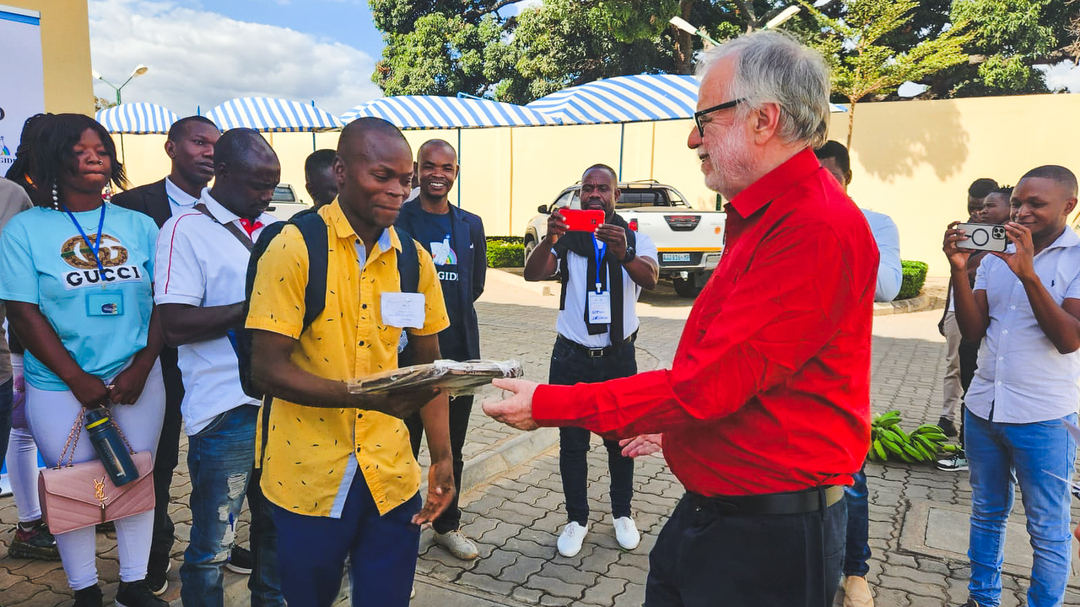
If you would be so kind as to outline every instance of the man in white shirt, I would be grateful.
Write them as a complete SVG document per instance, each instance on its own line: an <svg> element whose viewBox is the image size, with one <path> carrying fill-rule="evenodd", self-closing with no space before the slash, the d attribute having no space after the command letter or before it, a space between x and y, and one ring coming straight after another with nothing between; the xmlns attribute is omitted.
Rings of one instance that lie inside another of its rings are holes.
<svg viewBox="0 0 1080 607"><path fill-rule="evenodd" d="M1033 553L1033 566L1027 598L1031 607L1060 606L1070 574L1071 541L1069 480L1073 472L1077 444L1062 421L1076 424L1080 387L1080 237L1067 226L1067 217L1077 204L1077 179L1067 168L1050 165L1031 170L1018 182L1011 197L1012 221L1004 225L1011 243L1005 253L992 253L981 260L973 289L967 279L967 263L972 251L956 246L966 237L954 221L945 233L943 250L950 262L957 323L965 340L981 343L976 373L965 399L965 446L969 462L972 503L969 550L971 570L968 607L998 604L1000 599L1005 526L1013 502L1014 479L1020 483Z"/></svg>
<svg viewBox="0 0 1080 607"><path fill-rule="evenodd" d="M243 392L239 378L237 357L231 339L232 331L244 323L245 279L251 248L265 225L277 220L265 213L281 174L277 155L256 131L235 128L222 135L215 147L215 180L213 188L204 189L193 210L169 220L160 232L157 249L156 301L166 342L179 347L179 363L186 391L181 409L189 438L188 465L191 481L191 537L180 572L182 582L181 597L185 606L223 607L222 571L235 541L235 524L246 492L252 514L251 540L257 566L251 572L252 605L283 605L278 581L272 519L268 516L258 483L251 481L255 456L255 432L260 403Z"/></svg>
<svg viewBox="0 0 1080 607"><path fill-rule="evenodd" d="M202 116L189 116L179 120L170 127L164 149L171 162L170 174L159 181L113 195L111 203L149 215L160 229L171 217L191 211L202 191L214 176L214 146L222 133L214 123ZM179 446L182 418L180 409L184 396L184 388L177 360L178 356L176 347L166 346L160 356L166 392L166 410L154 463L155 507L154 528L146 580L154 595L164 594L168 587L166 574L171 565L170 556L175 538L175 527L169 515L170 488L174 470L178 462ZM239 561L248 560L246 551L238 547Z"/></svg>
<svg viewBox="0 0 1080 607"><path fill-rule="evenodd" d="M606 221L593 232L569 232L560 212L554 211L549 218L547 234L526 262L524 277L531 281L547 279L559 271L563 282L562 299L556 327L558 332L551 359L549 383L571 385L580 382L597 382L634 375L637 371L634 343L639 323L635 308L641 288L654 289L658 279L657 248L646 234L633 232L614 210L620 195L615 171L599 163L587 169L582 176L580 195L582 209L604 210ZM568 522L556 543L559 553L570 558L579 552L589 526L589 512L587 490L587 457L591 433L583 428L560 427L560 468L566 501ZM623 455L618 441L605 439L611 480L612 521L618 543L626 550L636 548L640 535L631 516L631 500L633 493L633 459Z"/></svg>

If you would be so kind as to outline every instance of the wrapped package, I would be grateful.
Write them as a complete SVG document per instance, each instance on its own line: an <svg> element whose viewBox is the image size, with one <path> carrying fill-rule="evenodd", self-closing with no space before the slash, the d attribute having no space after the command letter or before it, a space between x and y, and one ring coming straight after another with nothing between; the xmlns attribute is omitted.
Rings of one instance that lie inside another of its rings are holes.
<svg viewBox="0 0 1080 607"><path fill-rule="evenodd" d="M517 378L523 375L522 366L515 360L500 361L478 360L460 362L449 360L438 360L432 363L402 367L363 378L349 384L349 393L356 394L382 395L408 392L421 388L438 388L445 391L452 396L470 394L497 378Z"/></svg>

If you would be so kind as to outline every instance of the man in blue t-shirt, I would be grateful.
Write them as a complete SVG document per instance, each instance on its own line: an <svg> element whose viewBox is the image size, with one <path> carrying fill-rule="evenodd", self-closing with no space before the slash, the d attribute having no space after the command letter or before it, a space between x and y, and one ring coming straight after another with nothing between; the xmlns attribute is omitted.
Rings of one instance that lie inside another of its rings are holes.
<svg viewBox="0 0 1080 607"><path fill-rule="evenodd" d="M449 204L448 196L458 175L457 153L447 141L430 139L420 147L415 167L419 180L419 195L403 203L395 226L407 232L432 255L439 277L451 326L439 334L440 350L444 358L461 361L479 358L479 330L474 303L483 292L487 267L485 234L480 217ZM457 558L470 561L479 555L475 544L460 532L460 511L457 500L460 494L463 463L462 452L473 402L473 396L450 397L449 423L455 483L457 492L449 508L433 523L435 543L445 547ZM418 454L423 430L421 418L418 413L406 421L411 437L414 456Z"/></svg>

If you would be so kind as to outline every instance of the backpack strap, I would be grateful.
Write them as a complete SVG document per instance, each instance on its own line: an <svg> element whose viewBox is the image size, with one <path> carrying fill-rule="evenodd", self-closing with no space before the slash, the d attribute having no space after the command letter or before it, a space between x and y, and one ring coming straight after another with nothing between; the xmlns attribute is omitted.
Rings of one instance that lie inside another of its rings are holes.
<svg viewBox="0 0 1080 607"><path fill-rule="evenodd" d="M327 225L313 208L296 214L289 221L299 229L307 248L309 265L308 270L308 279L305 289L305 311L303 325L304 329L311 325L325 307L328 265L328 244Z"/></svg>
<svg viewBox="0 0 1080 607"><path fill-rule="evenodd" d="M234 236L238 240L242 243L249 252L253 250L255 244L250 237L245 235L234 223L221 223L209 210L204 204L200 202L194 205L194 209L205 215L215 223L222 226Z"/></svg>
<svg viewBox="0 0 1080 607"><path fill-rule="evenodd" d="M401 253L398 259L398 268L400 287L401 292L418 292L419 270L419 264L417 256L416 243L410 234L399 228L395 227L401 246Z"/></svg>

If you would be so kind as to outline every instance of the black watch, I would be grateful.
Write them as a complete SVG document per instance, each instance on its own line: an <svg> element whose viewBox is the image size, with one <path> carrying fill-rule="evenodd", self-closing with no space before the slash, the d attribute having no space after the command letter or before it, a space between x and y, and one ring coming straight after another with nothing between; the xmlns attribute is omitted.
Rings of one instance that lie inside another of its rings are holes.
<svg viewBox="0 0 1080 607"><path fill-rule="evenodd" d="M619 262L624 265L632 261L636 258L636 252L633 246L628 246L626 250L626 254Z"/></svg>

